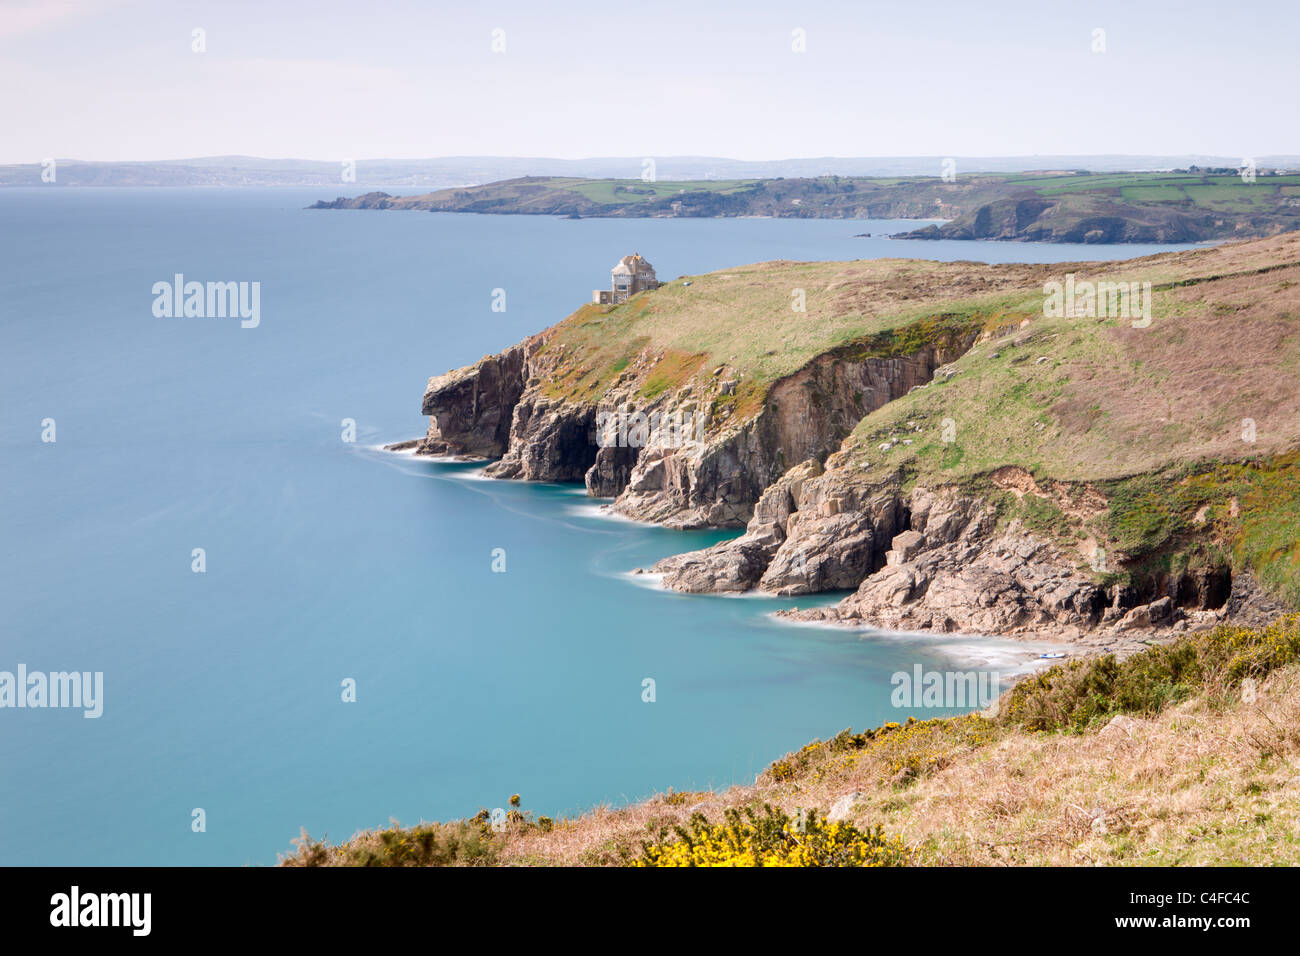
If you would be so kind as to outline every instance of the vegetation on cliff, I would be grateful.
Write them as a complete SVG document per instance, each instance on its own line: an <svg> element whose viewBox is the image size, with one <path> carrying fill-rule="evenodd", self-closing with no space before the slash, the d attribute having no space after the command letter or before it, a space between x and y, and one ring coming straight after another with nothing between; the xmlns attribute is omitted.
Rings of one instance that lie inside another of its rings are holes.
<svg viewBox="0 0 1300 956"><path fill-rule="evenodd" d="M889 259L834 263L767 262L698 276L685 276L617 306L586 305L544 335L536 354L554 359L550 375L539 385L550 399L595 404L616 384L634 382L642 398L655 399L668 390L687 390L714 399L725 381L737 386L724 403L737 420L754 414L774 384L836 348L843 348L855 356L896 357L951 340L955 330L979 331L1000 321L1004 302L988 291L1038 286L1060 271L1037 266L996 266Z"/></svg>

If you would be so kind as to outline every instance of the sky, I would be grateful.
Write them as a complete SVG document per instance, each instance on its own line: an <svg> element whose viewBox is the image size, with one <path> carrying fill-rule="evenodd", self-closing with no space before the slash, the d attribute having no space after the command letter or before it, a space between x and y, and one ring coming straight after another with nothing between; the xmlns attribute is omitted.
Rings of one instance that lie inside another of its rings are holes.
<svg viewBox="0 0 1300 956"><path fill-rule="evenodd" d="M1300 152L1300 2L1285 0L1232 4L1206 2L959 0L824 2L820 0L656 0L650 3L408 0L223 0L0 0L0 163L32 163L50 157L111 161L233 155L332 160L480 155L560 157L698 155L757 160L802 157L1202 154L1248 157Z"/></svg>

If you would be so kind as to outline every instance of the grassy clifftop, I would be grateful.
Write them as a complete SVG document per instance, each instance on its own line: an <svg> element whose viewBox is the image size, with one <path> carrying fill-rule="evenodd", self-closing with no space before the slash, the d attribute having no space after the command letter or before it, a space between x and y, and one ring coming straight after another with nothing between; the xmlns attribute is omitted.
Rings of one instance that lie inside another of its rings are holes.
<svg viewBox="0 0 1300 956"><path fill-rule="evenodd" d="M1040 285L1053 271L1033 266L987 266L971 263L938 263L915 260L867 260L843 263L768 262L700 276L683 277L619 306L585 306L554 329L542 347L543 352L563 357L557 374L546 386L554 398L598 399L614 381L636 377L647 400L669 389L708 390L717 378L737 382L737 394L750 399L741 410L752 412L774 383L836 348L852 346L882 355L908 354L954 327L978 328L999 323L1005 295Z"/></svg>
<svg viewBox="0 0 1300 956"><path fill-rule="evenodd" d="M1050 461L1059 477L1127 473L1182 454L1190 444L1225 451L1234 443L1230 421L1250 417L1257 423L1259 450L1289 444L1296 436L1296 322L1300 315L1300 234L1273 239L1113 263L994 265L889 259L834 263L770 262L676 280L617 307L586 305L549 332L543 350L563 356L557 377L546 385L556 398L598 399L615 379L638 377L647 396L725 376L736 380L742 390L762 397L773 383L837 348L856 349L862 356L905 354L956 328L997 338L957 362L958 378L894 404L863 424L862 435L918 413L954 417L970 435L966 472L993 465L1010 451L1025 464ZM1154 294L1152 326L1139 329L1117 319L1046 318L1043 285L1072 273L1081 281L1151 282ZM983 412L996 402L997 416Z"/></svg>
<svg viewBox="0 0 1300 956"><path fill-rule="evenodd" d="M1157 580L1193 565L1250 569L1290 602L1300 602L1300 312L1300 233L1120 262L998 266L901 260L824 263L770 262L676 280L618 307L587 305L540 337L537 352L548 372L537 384L549 399L595 405L613 394L648 407L663 402L705 410L714 434L747 421L771 405L774 386L827 356L845 362L910 355L932 345L976 341L928 384L866 415L828 464L853 485L957 485L1004 500L1007 514L1077 550L1083 567L1100 546L1111 559L1102 576L1126 566ZM1078 302L1074 316L1047 309L1046 284L1069 282L1136 284L1142 315L1108 315L1112 303L1101 295L1090 315Z"/></svg>
<svg viewBox="0 0 1300 956"><path fill-rule="evenodd" d="M1153 256L1128 262L1054 266L1059 278L1072 271L1079 281L1151 282L1153 295L1150 323L1118 317L1047 317L1042 287L1006 295L1000 304L1006 328L952 364L950 372L929 388L890 404L863 421L855 438L865 454L874 440L914 418L936 425L921 441L874 456L893 465L906 464L920 473L954 477L988 471L1011 462L1061 479L1090 480L1121 477L1194 457L1258 457L1294 448L1300 433L1300 233L1192 253ZM938 420L952 419L953 441L942 442Z"/></svg>

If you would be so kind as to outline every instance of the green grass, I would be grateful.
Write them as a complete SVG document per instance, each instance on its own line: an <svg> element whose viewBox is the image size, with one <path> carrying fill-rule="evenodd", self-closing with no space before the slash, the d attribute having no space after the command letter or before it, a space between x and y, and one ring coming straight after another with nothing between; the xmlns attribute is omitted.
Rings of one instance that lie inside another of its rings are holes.
<svg viewBox="0 0 1300 956"><path fill-rule="evenodd" d="M1131 186L1120 188L1121 195L1127 202L1157 202L1182 201L1189 198L1178 184L1156 186Z"/></svg>
<svg viewBox="0 0 1300 956"><path fill-rule="evenodd" d="M552 398L597 400L622 371L641 358L638 370L642 397L655 398L671 388L706 384L721 366L740 383L736 395L745 399L736 411L755 412L769 385L832 349L848 349L855 354L885 357L909 355L930 344L954 344L964 329L980 329L1002 313L1008 297L996 294L948 301L930 290L931 284L969 275L983 266L879 260L848 263L767 263L690 278L691 286L678 279L616 307L585 306L559 326L542 350L549 352L562 344L572 358L545 387ZM878 285L890 290L883 296L863 294L854 301L846 296L859 285L865 290ZM807 312L792 311L792 289L805 290Z"/></svg>
<svg viewBox="0 0 1300 956"><path fill-rule="evenodd" d="M640 179L610 180L575 179L554 179L547 183L548 188L562 189L574 192L594 202L607 203L634 203L654 201L694 193L714 193L726 195L754 186L760 180L657 181L647 182Z"/></svg>
<svg viewBox="0 0 1300 956"><path fill-rule="evenodd" d="M1124 201L1133 203L1181 201L1191 199L1203 205L1226 202L1265 203L1276 195L1276 186L1300 181L1300 176L1261 177L1254 183L1246 183L1238 176L1200 176L1172 173L1126 174L1111 175L1083 175L1046 183L1040 180L1026 179L1009 181L1008 185L1031 186L1042 196L1052 196L1099 191L1118 194Z"/></svg>
<svg viewBox="0 0 1300 956"><path fill-rule="evenodd" d="M1069 193L1121 189L1127 187L1145 187L1203 182L1202 178L1185 174L1161 173L1134 173L1113 175L1095 175L1079 176L1036 187L1040 195L1051 196Z"/></svg>
<svg viewBox="0 0 1300 956"><path fill-rule="evenodd" d="M1276 190L1274 185L1257 184L1248 184L1239 181L1236 185L1196 185L1183 187L1186 195L1199 205L1209 206L1224 203L1239 203L1262 204L1274 197Z"/></svg>

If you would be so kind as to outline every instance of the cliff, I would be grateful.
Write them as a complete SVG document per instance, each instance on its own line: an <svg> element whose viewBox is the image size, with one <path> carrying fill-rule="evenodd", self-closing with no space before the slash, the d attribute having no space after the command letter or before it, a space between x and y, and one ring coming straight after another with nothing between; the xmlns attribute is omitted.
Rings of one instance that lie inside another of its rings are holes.
<svg viewBox="0 0 1300 956"><path fill-rule="evenodd" d="M616 307L586 306L562 323L504 352L430 381L422 406L431 423L420 453L490 458L491 477L582 482L617 513L674 527L746 527L741 537L655 565L665 586L683 591L852 592L834 607L791 613L802 619L899 629L1033 635L1044 631L1088 645L1132 650L1151 633L1210 626L1226 617L1263 621L1300 595L1300 377L1300 235L1113 263L990 266L895 260L846 263L769 263L674 282ZM1148 284L1146 315L1054 314L1043 291L1069 274L1081 281Z"/></svg>

